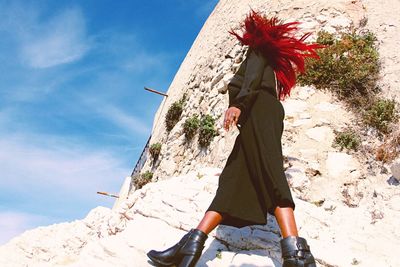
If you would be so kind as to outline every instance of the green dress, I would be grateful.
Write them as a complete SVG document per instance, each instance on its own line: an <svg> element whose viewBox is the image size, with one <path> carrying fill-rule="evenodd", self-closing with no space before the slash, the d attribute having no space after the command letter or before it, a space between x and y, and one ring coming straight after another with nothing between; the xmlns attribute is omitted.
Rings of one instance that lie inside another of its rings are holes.
<svg viewBox="0 0 400 267"><path fill-rule="evenodd" d="M284 109L277 97L275 75L272 69L261 55L253 51L249 50L244 61L228 86L229 98L229 106L235 106L242 110L238 122L238 128L240 132L235 141L232 151L220 176L217 192L207 211L216 211L224 215L221 224L237 227L242 227L250 225L265 225L267 213L274 214L274 209L278 206L295 208L290 189L287 182L283 167L283 161L281 141L283 129Z"/></svg>

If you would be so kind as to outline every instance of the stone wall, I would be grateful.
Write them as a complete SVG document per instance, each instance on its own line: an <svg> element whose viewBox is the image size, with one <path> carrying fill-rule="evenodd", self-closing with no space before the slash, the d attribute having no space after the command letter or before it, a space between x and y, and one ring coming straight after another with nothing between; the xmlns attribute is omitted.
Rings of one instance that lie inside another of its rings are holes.
<svg viewBox="0 0 400 267"><path fill-rule="evenodd" d="M223 94L225 86L241 58L241 52L242 48L236 39L227 32L232 28L237 27L251 8L262 11L271 15L277 15L286 22L296 20L303 22L301 26L304 32L315 32L323 29L330 32L338 32L360 26L365 20L365 8L360 1L272 1L250 0L221 0L206 22L193 44L168 90L168 97L163 100L155 116L150 144L158 142L163 144L160 157L157 162L152 162L151 158L148 159L142 171L149 170L153 172L155 180L186 173L201 166L223 167L233 145L238 130L227 132L222 128L224 113L228 105L228 94ZM219 134L208 148L201 148L197 143L197 138L188 143L185 139L182 129L182 125L186 118L196 113L201 114L209 114L218 119L216 125ZM168 135L164 123L166 112L171 104L181 98L185 92L189 97L180 120ZM314 39L315 35L309 39Z"/></svg>
<svg viewBox="0 0 400 267"><path fill-rule="evenodd" d="M250 8L264 10L271 14L278 14L283 20L301 20L305 32L323 30L335 32L361 26L373 31L377 36L383 64L381 85L385 97L398 97L399 57L397 51L400 36L397 0L377 1L279 1L221 0L208 19L176 75L168 91L169 97L162 102L154 119L151 143L161 142L163 145L159 161L154 164L148 159L142 171L151 170L160 181L146 184L142 189L128 193L129 178L120 192L121 197L112 210L100 207L92 210L84 220L38 228L24 233L0 248L0 266L8 267L31 266L150 266L145 253L151 249L161 249L170 246L186 231L197 225L213 197L218 185L218 177L239 131L224 132L221 125L228 102L228 94L223 94L224 86L240 60L243 48L226 32L244 18ZM285 156L285 172L296 203L295 214L300 234L307 239L319 266L361 266L400 266L400 259L392 249L400 246L400 232L397 221L400 216L399 169L400 162L392 167L379 163L368 153L359 158L356 153L342 152L332 146L335 131L355 122L354 116L329 93L318 91L311 87L297 87L283 104L285 109L285 128L282 140L283 152ZM251 226L238 229L222 225L211 233L198 266L281 266L279 247L280 233L274 217L268 215L268 224L261 226ZM188 145L182 132L182 124L188 116L200 112L219 117L217 126L219 134L207 149L199 149L196 138ZM164 123L164 118L169 106L185 93L189 98L180 121L168 135ZM363 146L367 148L382 141L364 136Z"/></svg>

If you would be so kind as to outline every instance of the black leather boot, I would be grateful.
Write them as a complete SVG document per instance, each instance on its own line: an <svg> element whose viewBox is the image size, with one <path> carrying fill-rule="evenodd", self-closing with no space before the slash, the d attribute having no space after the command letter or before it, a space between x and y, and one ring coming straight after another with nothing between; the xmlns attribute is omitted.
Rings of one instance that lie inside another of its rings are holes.
<svg viewBox="0 0 400 267"><path fill-rule="evenodd" d="M146 254L152 261L160 266L166 266L177 265L180 267L194 267L201 255L206 240L208 236L203 232L197 229L192 229L186 234L185 234L179 242L173 246L163 251L158 251L152 250Z"/></svg>
<svg viewBox="0 0 400 267"><path fill-rule="evenodd" d="M293 236L290 236L285 238L280 241L283 261L282 267L316 267L315 259L314 258L310 251L310 249L305 238Z"/></svg>

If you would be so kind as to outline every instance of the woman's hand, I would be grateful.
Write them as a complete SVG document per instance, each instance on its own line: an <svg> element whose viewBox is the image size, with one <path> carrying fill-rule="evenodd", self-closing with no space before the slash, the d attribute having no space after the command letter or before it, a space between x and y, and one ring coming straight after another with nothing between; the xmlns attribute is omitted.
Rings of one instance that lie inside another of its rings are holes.
<svg viewBox="0 0 400 267"><path fill-rule="evenodd" d="M239 117L241 113L241 111L239 108L232 106L227 109L225 113L224 124L224 129L228 132L230 127L233 123L234 124L236 125Z"/></svg>

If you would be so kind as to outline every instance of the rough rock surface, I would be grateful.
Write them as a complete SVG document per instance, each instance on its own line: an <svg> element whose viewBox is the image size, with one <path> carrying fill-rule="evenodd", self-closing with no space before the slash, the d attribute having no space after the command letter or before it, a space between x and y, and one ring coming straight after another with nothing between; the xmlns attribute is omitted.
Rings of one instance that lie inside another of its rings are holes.
<svg viewBox="0 0 400 267"><path fill-rule="evenodd" d="M398 0L386 0L382 2L371 0L363 0L360 2L364 5L365 11L365 17L367 21L366 27L377 34L379 45L379 53L382 64L382 69L381 73L382 77L380 84L383 87L385 96L389 98L394 98L400 103L400 55L396 52L400 44L399 27L400 29L400 17L396 14L400 14L400 5Z"/></svg>
<svg viewBox="0 0 400 267"><path fill-rule="evenodd" d="M376 33L383 65L381 85L385 94L398 98L400 93L398 87L400 74L398 53L394 53L400 42L398 0L390 0L383 2L365 0L305 1L221 0L210 16L181 66L168 91L169 97L162 102L155 116L151 143L159 142L163 144L159 159L156 163L146 162L143 170L153 170L156 183L151 183L136 191L132 191L126 201L121 200L113 209L95 208L84 220L44 227L29 231L0 247L0 266L150 266L144 254L150 249L162 249L176 243L186 230L196 226L210 202L216 189L218 176L226 161L238 133L237 129L226 133L222 128L222 122L228 99L226 85L242 55L242 49L226 30L236 26L250 8L265 10L284 19L301 21L304 31L326 30L334 33L360 26ZM397 224L400 213L400 187L387 183L388 178L397 174L397 170L380 163L366 153L340 151L332 146L333 132L349 125L356 118L328 93L318 91L311 87L296 87L290 98L283 102L285 110L285 129L282 141L286 174L296 201L296 219L301 235L307 239L320 266L400 266L400 260L393 251L400 246L400 231ZM267 225L238 229L221 226L211 234L199 266L280 266L279 233L274 217L270 216ZM207 149L197 146L197 135L191 143L186 143L181 126L188 116L200 112L210 114L217 118L218 135ZM181 97L185 91L189 97L180 120L168 135L165 129L164 117L170 105ZM361 142L368 148L380 142L370 138Z"/></svg>
<svg viewBox="0 0 400 267"><path fill-rule="evenodd" d="M390 168L391 170L392 175L398 180L400 180L400 159L396 160L398 161L393 162Z"/></svg>
<svg viewBox="0 0 400 267"><path fill-rule="evenodd" d="M14 239L6 245L0 248L0 267L36 266L67 266L72 267L101 266L150 266L145 253L151 249L164 249L176 243L184 233L196 225L210 203L217 187L218 176L222 169L214 168L204 168L188 174L145 185L142 189L136 191L112 211L104 208L96 208L84 220L44 227L29 231ZM302 236L306 237L320 266L399 266L400 262L397 256L392 253L393 248L400 247L400 232L394 219L400 217L400 210L392 210L387 203L391 201L378 193L375 197L371 196L364 198L357 208L352 208L342 202L327 200L321 203L312 203L296 198L296 218ZM206 247L197 266L256 266L273 267L280 266L280 251L279 247L280 233L274 217L269 215L267 225L244 227L240 229L222 225L212 232L206 243ZM384 186L385 181L380 181L380 186ZM376 207L371 213L371 205Z"/></svg>
<svg viewBox="0 0 400 267"><path fill-rule="evenodd" d="M355 0L315 1L298 0L294 1L224 0L219 2L202 29L182 64L168 90L168 97L163 100L155 116L150 144L159 142L163 144L158 161L154 163L151 159L147 160L142 171L151 170L154 174L154 180L175 175L184 174L200 165L211 165L222 168L231 150L237 131L227 133L223 130L222 123L228 100L226 92L226 85L241 60L243 50L236 39L228 33L229 29L237 27L250 8L264 10L271 15L276 14L286 21L298 20L302 22L301 27L304 32L316 32L323 30L334 33L338 33L356 28L362 31L369 30L374 32L378 38L378 47L382 60L381 84L385 97L395 97L399 95L398 77L400 77L399 58L397 54L393 52L399 44L399 30L400 22L396 12L399 7L394 0L389 1L394 8L372 1ZM313 114L305 111L310 101L309 96L313 94L316 89L308 88L299 92L297 99L288 98L285 102L286 119L290 119L293 113L300 113L300 118L295 120L294 127L305 125L310 129L306 135L318 140L325 138L330 142L333 138L332 130L342 127L349 117L339 118L335 112L341 105L324 93L322 98L312 99L317 111L321 111L325 117L334 115L331 128L325 127L323 115L317 121ZM198 145L197 136L190 142L186 142L182 128L185 119L196 113L201 114L209 114L217 119L216 128L219 133L207 148L202 148ZM172 103L180 99L183 93L187 93L188 99L180 119L170 133L166 131L164 123L165 114ZM314 33L308 40L312 40L316 37Z"/></svg>

